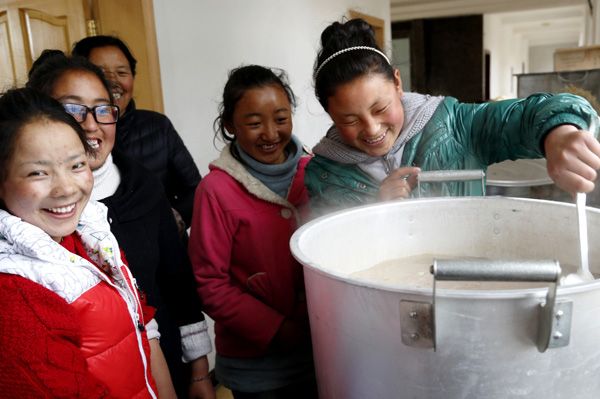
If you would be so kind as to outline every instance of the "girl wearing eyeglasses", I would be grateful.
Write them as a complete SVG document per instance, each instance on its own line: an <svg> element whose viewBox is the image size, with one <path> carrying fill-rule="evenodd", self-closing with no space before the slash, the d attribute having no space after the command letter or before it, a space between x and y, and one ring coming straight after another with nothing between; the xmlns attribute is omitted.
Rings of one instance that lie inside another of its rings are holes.
<svg viewBox="0 0 600 399"><path fill-rule="evenodd" d="M160 328L149 329L149 337L152 348L152 374L157 383L160 398L176 397L170 374L185 378L192 398L214 399L206 355L212 350L202 309L195 286L191 266L162 186L157 177L135 161L113 150L116 124L119 117L119 108L113 104L109 85L98 67L81 57L67 57L61 52L52 52L34 65L27 86L49 95L58 100L85 131L87 142L96 152L89 160L94 178L91 199L103 202L108 208L108 218L111 228L125 254L138 286L147 296L148 303L156 308L155 320ZM177 392L177 397L188 397L187 389L183 392Z"/></svg>
<svg viewBox="0 0 600 399"><path fill-rule="evenodd" d="M122 40L114 36L97 35L84 38L73 45L72 54L85 57L91 62L100 67L111 84L111 92L122 114L116 128L116 148L142 164L157 175L164 186L180 228L180 232L185 240L187 228L190 224L195 189L201 178L199 171L192 157L172 123L166 115L156 112L137 108L133 96L137 62L131 51Z"/></svg>

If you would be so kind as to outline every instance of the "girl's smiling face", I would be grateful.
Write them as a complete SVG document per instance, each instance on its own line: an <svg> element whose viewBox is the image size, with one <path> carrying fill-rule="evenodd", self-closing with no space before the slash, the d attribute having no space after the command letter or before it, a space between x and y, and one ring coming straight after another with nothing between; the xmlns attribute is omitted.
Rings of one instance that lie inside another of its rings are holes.
<svg viewBox="0 0 600 399"><path fill-rule="evenodd" d="M285 90L276 84L247 90L235 106L231 123L224 123L230 134L235 135L238 142L242 149L255 160L264 164L282 164L286 159L285 148L291 139L292 131L292 109Z"/></svg>
<svg viewBox="0 0 600 399"><path fill-rule="evenodd" d="M81 214L88 201L93 185L93 179L84 148L76 132L69 125L59 122L40 120L25 125L16 138L14 152L7 165L6 178L0 186L0 196L7 211L27 222L43 230L57 242L74 231L78 225Z"/></svg>
<svg viewBox="0 0 600 399"><path fill-rule="evenodd" d="M372 74L359 77L348 83L339 86L333 96L328 98L328 112L336 126L345 143L362 151L372 156L383 156L389 152L400 133L404 122L404 112L400 101L403 94L399 72L394 70L395 82L390 81L379 74Z"/></svg>
<svg viewBox="0 0 600 399"><path fill-rule="evenodd" d="M62 103L75 103L84 105L90 108L99 105L111 105L109 94L99 78L93 72L72 70L65 73L59 78L55 85L51 96ZM96 157L91 157L89 161L91 169L95 170L102 166L115 145L116 124L101 124L97 123L92 113L88 112L85 120L80 125L84 129L88 141L96 153Z"/></svg>

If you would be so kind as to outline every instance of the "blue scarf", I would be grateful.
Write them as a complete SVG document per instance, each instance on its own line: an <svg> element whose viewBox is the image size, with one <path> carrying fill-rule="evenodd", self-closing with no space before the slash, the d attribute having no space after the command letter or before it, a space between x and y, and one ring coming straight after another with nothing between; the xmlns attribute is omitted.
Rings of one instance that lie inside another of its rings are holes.
<svg viewBox="0 0 600 399"><path fill-rule="evenodd" d="M288 157L282 164L272 165L262 163L255 160L243 150L237 141L233 143L245 168L249 173L260 181L271 190L283 198L286 198L299 162L302 155L302 144L293 134L290 141L284 150L288 152Z"/></svg>

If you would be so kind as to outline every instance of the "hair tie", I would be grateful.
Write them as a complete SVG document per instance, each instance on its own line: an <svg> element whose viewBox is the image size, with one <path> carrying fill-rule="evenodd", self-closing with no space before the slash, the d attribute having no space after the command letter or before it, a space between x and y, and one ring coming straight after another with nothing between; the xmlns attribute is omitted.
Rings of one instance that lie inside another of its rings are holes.
<svg viewBox="0 0 600 399"><path fill-rule="evenodd" d="M356 46L343 49L335 53L330 56L319 66L314 75L314 80L316 81L317 76L325 65L334 58L339 55L350 51L357 50L369 50L375 52L379 54L386 60L388 64L392 65L391 64L387 56L381 51L375 48L367 46Z"/></svg>

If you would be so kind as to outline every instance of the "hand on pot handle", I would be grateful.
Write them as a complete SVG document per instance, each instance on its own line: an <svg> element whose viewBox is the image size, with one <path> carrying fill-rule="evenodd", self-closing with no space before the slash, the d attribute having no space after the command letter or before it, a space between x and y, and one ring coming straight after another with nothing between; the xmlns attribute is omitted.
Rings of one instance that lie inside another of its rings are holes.
<svg viewBox="0 0 600 399"><path fill-rule="evenodd" d="M557 186L568 192L574 197L577 192L589 193L594 190L597 172L600 168L600 143L589 131L581 130L572 125L561 125L550 131L546 137L544 144L546 154L548 175L553 179ZM596 128L591 126L590 131Z"/></svg>
<svg viewBox="0 0 600 399"><path fill-rule="evenodd" d="M391 172L381 183L379 190L379 201L387 201L391 200L404 199L408 198L412 190L417 184L417 176L421 171L421 169L417 167L402 167Z"/></svg>

